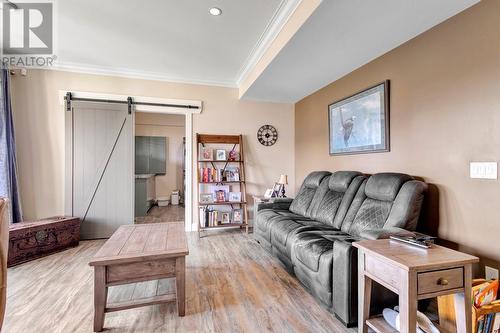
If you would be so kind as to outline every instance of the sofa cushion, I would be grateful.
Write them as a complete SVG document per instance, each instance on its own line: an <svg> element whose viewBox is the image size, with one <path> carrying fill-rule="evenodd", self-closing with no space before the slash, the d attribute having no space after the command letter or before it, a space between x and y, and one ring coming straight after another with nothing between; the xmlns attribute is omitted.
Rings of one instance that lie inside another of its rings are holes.
<svg viewBox="0 0 500 333"><path fill-rule="evenodd" d="M383 228L403 228L412 231L416 230L422 204L423 204L425 192L427 191L427 184L421 181L413 180L404 183L394 202L389 216Z"/></svg>
<svg viewBox="0 0 500 333"><path fill-rule="evenodd" d="M341 230L355 236L360 236L363 231L381 229L385 227L394 227L405 228L415 226L418 218L424 193L427 187L423 182L413 180L412 176L396 173L383 173L373 175L359 187L358 191L352 202L348 212L342 225Z"/></svg>
<svg viewBox="0 0 500 333"><path fill-rule="evenodd" d="M335 259L333 254L335 244L341 240L350 238L350 236L339 231L330 230L328 231L309 231L299 232L295 238L292 254L292 261L295 274L301 282L316 298L329 307L332 306L332 293L336 283L333 279L334 274L333 269Z"/></svg>
<svg viewBox="0 0 500 333"><path fill-rule="evenodd" d="M405 174L395 173L379 173L371 176L368 180L366 186L365 193L367 197L377 200L386 201L394 201L402 186L406 182L413 179L411 176Z"/></svg>
<svg viewBox="0 0 500 333"><path fill-rule="evenodd" d="M314 272L317 272L319 269L319 262L321 255L328 251L328 255L332 255L331 250L333 250L333 246L331 241L326 239L322 237L314 237L317 238L313 241L302 241L294 246L294 250L295 258L303 264L309 269Z"/></svg>
<svg viewBox="0 0 500 333"><path fill-rule="evenodd" d="M349 235L340 231L330 230L332 231L320 230L313 230L309 231L305 231L298 236L296 242L293 246L293 253L294 259L298 260L310 270L316 273L319 269L321 256L326 253L330 256L333 249L333 245L336 240L341 240L352 237Z"/></svg>
<svg viewBox="0 0 500 333"><path fill-rule="evenodd" d="M349 206L359 184L359 182L353 182L353 180L361 175L361 173L354 171L337 171L330 176L325 178L320 185L315 194L307 212L306 216L326 224L332 225L334 222L341 206ZM351 189L352 195L350 195L344 200L345 195L352 186L356 187L356 189ZM340 209L343 215L348 209Z"/></svg>
<svg viewBox="0 0 500 333"><path fill-rule="evenodd" d="M347 191L353 180L357 177L363 175L359 172L355 171L337 171L330 177L329 184L329 190L344 193Z"/></svg>
<svg viewBox="0 0 500 333"><path fill-rule="evenodd" d="M315 194L323 179L332 173L325 171L317 171L309 174L304 181L298 193L295 198L292 202L290 206L290 211L297 214L305 216Z"/></svg>
<svg viewBox="0 0 500 333"><path fill-rule="evenodd" d="M322 233L323 232L332 228L319 222L302 218L303 219L293 219L281 220L278 222L273 224L270 228L271 239L273 246L279 246L284 252L283 254L287 256L291 259L291 254L289 250L286 250L288 246L289 241L292 240L294 235L299 232L304 231L316 230Z"/></svg>
<svg viewBox="0 0 500 333"><path fill-rule="evenodd" d="M293 220L287 220L282 220L277 223L273 224L270 231L271 235L271 240L272 244L280 243L285 246L287 242L288 237L298 228L302 227L302 224L297 222Z"/></svg>
<svg viewBox="0 0 500 333"><path fill-rule="evenodd" d="M363 230L378 229L382 229L389 215L392 206L392 202L375 200L370 198L366 198L359 210L349 231L350 234L359 236Z"/></svg>

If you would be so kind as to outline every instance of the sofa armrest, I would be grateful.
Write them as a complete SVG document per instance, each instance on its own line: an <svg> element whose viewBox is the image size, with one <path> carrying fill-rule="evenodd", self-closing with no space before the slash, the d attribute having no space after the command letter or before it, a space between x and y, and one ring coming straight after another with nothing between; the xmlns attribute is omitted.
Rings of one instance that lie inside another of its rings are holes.
<svg viewBox="0 0 500 333"><path fill-rule="evenodd" d="M401 228L395 227L389 227L387 228L365 230L360 233L360 237L366 239L372 240L383 239L387 239L392 236L415 237L415 233Z"/></svg>
<svg viewBox="0 0 500 333"><path fill-rule="evenodd" d="M358 292L357 279L358 270L357 257L357 249L351 244L357 239L348 239L344 240L338 240L334 242L333 249L332 282L332 299L333 311L338 319L339 319L346 325L351 326L357 322L357 296Z"/></svg>
<svg viewBox="0 0 500 333"><path fill-rule="evenodd" d="M358 240L353 238L335 241L333 247L332 282L332 302L334 315L348 326L352 326L357 323L358 295L358 249L351 244ZM370 313L381 313L383 309L387 307L392 308L397 305L398 296L379 284L375 283L372 287L372 291Z"/></svg>
<svg viewBox="0 0 500 333"><path fill-rule="evenodd" d="M265 209L286 210L288 210L293 200L293 198L275 198L273 202L269 202L259 203L257 207L257 211L259 211Z"/></svg>

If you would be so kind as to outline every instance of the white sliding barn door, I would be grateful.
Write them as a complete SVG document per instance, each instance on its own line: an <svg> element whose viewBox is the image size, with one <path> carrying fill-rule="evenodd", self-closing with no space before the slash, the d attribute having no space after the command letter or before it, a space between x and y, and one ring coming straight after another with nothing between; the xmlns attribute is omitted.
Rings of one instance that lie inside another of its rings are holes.
<svg viewBox="0 0 500 333"><path fill-rule="evenodd" d="M71 127L72 154L71 163L72 172L71 197L72 215L81 218L81 235L82 239L105 238L110 237L119 226L125 224L132 224L134 220L133 204L134 176L134 158L133 115L128 113L127 105L107 103L72 101L72 105L71 115L67 115L70 119L66 125Z"/></svg>

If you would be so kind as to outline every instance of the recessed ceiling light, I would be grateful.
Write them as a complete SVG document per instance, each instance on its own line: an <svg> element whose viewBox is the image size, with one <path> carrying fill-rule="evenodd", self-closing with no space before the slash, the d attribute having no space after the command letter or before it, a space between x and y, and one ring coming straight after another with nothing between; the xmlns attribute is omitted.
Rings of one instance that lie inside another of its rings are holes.
<svg viewBox="0 0 500 333"><path fill-rule="evenodd" d="M213 7L209 9L210 14L214 16L218 16L222 14L222 10L221 9L216 7Z"/></svg>

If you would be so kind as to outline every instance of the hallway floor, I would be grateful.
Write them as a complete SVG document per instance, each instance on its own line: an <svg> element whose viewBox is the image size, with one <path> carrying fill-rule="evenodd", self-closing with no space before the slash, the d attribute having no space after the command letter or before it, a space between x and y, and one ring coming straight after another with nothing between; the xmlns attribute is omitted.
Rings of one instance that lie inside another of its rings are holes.
<svg viewBox="0 0 500 333"><path fill-rule="evenodd" d="M135 217L135 223L138 224L149 223L172 222L177 222L185 220L185 210L184 206L178 205L168 205L170 206L162 207L156 206L152 207L148 213L146 217Z"/></svg>

